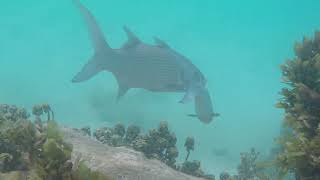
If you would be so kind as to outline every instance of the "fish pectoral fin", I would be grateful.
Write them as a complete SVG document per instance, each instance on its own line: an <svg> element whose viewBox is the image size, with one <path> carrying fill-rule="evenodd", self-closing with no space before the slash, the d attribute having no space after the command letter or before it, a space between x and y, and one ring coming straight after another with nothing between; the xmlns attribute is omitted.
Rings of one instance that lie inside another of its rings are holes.
<svg viewBox="0 0 320 180"><path fill-rule="evenodd" d="M220 113L214 113L213 112L212 117L219 117L220 115Z"/></svg>
<svg viewBox="0 0 320 180"><path fill-rule="evenodd" d="M184 104L190 102L194 99L194 96L192 92L188 91L184 96L179 102L180 103Z"/></svg>
<svg viewBox="0 0 320 180"><path fill-rule="evenodd" d="M161 48L169 48L169 45L165 42L157 37L154 37L154 40L157 46Z"/></svg>
<svg viewBox="0 0 320 180"><path fill-rule="evenodd" d="M119 101L127 92L130 88L129 87L125 85L121 85L119 84L118 92L116 101L119 102Z"/></svg>
<svg viewBox="0 0 320 180"><path fill-rule="evenodd" d="M188 114L189 117L199 117L195 114Z"/></svg>
<svg viewBox="0 0 320 180"><path fill-rule="evenodd" d="M129 48L133 47L140 43L141 42L139 38L130 30L129 29L127 26L124 26L123 28L127 36L128 40L123 46L122 48L126 49Z"/></svg>
<svg viewBox="0 0 320 180"><path fill-rule="evenodd" d="M102 70L99 66L97 60L93 57L92 59L88 61L88 63L84 65L80 72L78 72L72 80L73 83L85 81L91 78Z"/></svg>

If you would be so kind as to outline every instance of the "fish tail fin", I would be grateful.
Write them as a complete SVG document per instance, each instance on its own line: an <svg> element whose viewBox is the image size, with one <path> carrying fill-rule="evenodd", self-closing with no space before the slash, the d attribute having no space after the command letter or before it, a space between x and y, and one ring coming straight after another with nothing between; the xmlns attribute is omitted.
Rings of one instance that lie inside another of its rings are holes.
<svg viewBox="0 0 320 180"><path fill-rule="evenodd" d="M105 69L107 70L110 68L111 64L111 57L113 53L113 49L109 46L96 20L90 11L83 5L81 3L79 0L73 0L74 3L80 11L82 15L86 25L89 33L90 39L94 48L95 52L93 56L77 75L73 78L72 82L79 82L84 81L89 79L101 71Z"/></svg>
<svg viewBox="0 0 320 180"><path fill-rule="evenodd" d="M104 36L95 18L89 10L78 0L73 0L74 4L76 5L80 12L81 13L86 25L89 32L90 38L94 47L95 51L98 52L102 51L111 50L111 49L107 42L106 41Z"/></svg>

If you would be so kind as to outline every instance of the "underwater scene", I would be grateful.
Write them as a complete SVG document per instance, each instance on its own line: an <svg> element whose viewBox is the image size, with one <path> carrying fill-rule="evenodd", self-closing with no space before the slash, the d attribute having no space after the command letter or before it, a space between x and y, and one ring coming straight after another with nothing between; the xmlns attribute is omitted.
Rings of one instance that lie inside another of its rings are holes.
<svg viewBox="0 0 320 180"><path fill-rule="evenodd" d="M215 180L320 180L320 12L320 1L276 0L263 1L245 0L241 1L197 0L134 0L31 0L13 0L0 2L0 180Z"/></svg>

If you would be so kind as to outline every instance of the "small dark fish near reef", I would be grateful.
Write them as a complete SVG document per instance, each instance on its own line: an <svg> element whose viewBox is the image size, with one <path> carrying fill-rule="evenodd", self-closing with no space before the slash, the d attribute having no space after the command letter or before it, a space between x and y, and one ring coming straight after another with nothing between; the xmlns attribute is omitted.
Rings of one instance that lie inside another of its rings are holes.
<svg viewBox="0 0 320 180"><path fill-rule="evenodd" d="M125 26L124 30L129 40L120 48L116 49L111 48L106 41L102 32L94 17L87 8L82 5L79 0L72 0L80 10L86 23L95 52L88 62L77 75L73 78L72 82L81 82L89 79L101 71L110 71L115 77L119 85L117 100L124 96L129 89L134 88L142 88L154 92L178 92L185 93L184 97L178 102L185 103L195 100L195 106L196 114L190 116L195 116L205 123L210 123L216 114L213 112L211 99L208 91L206 87L206 80L202 73L191 62L191 61L171 48L163 41L158 38L154 38L156 45L150 45L143 42L131 31Z"/></svg>

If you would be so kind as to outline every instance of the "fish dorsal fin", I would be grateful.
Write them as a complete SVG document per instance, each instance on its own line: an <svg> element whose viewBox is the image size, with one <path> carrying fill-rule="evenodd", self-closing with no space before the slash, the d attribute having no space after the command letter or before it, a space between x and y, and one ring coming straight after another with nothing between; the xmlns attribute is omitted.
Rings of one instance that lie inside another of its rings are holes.
<svg viewBox="0 0 320 180"><path fill-rule="evenodd" d="M169 48L169 45L167 43L160 39L156 37L154 37L154 40L157 46L163 48Z"/></svg>
<svg viewBox="0 0 320 180"><path fill-rule="evenodd" d="M123 28L127 36L128 40L123 46L123 48L127 49L128 48L134 47L135 46L141 42L139 38L130 30L129 30L127 26L124 26Z"/></svg>

